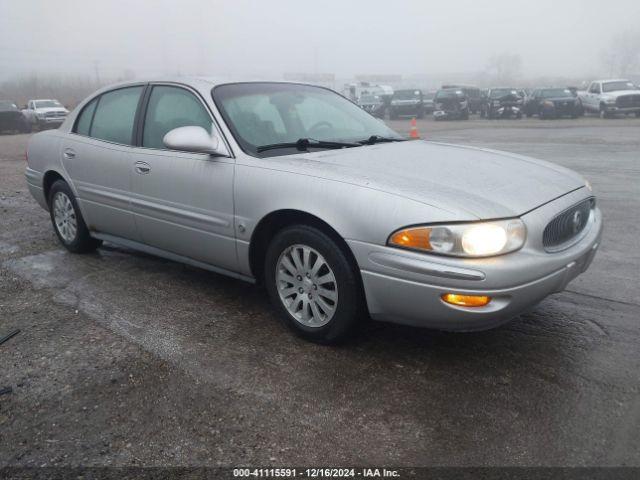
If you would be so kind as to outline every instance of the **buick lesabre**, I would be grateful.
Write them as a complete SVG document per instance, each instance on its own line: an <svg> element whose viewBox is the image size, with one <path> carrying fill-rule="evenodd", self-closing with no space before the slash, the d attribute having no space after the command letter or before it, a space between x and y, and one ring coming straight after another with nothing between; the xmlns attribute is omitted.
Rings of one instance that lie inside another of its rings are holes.
<svg viewBox="0 0 640 480"><path fill-rule="evenodd" d="M283 322L301 336L319 343L337 342L350 334L359 319L367 318L453 331L483 330L503 324L565 286L589 266L601 241L602 219L589 183L578 174L554 164L510 153L422 141L408 141L343 96L324 88L302 84L271 82L218 83L208 79L174 79L165 81L131 82L108 87L90 96L69 114L59 129L34 134L29 143L26 175L31 194L49 213L59 241L72 253L92 252L105 240L247 281L263 283Z"/></svg>

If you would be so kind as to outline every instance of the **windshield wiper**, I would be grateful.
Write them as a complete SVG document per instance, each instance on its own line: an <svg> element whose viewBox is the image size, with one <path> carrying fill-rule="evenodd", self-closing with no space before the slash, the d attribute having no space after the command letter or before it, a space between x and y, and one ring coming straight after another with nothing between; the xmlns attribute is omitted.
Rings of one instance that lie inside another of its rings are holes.
<svg viewBox="0 0 640 480"><path fill-rule="evenodd" d="M358 141L359 144L364 145L373 145L377 143L398 142L405 141L405 139L400 138L388 137L384 137L376 135L372 135L372 136L365 140Z"/></svg>
<svg viewBox="0 0 640 480"><path fill-rule="evenodd" d="M335 149L361 146L361 143L353 143L334 141L323 141L310 138L301 138L294 142L279 143L259 146L255 149L258 153L270 150L288 148L295 148L300 151L306 151L310 148L324 148Z"/></svg>

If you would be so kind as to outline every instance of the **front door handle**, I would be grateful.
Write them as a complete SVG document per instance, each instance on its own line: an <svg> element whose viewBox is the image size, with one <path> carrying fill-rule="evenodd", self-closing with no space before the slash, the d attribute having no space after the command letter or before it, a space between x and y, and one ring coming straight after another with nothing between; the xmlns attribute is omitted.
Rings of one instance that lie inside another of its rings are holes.
<svg viewBox="0 0 640 480"><path fill-rule="evenodd" d="M135 169L136 173L141 174L149 174L151 169L149 164L145 162L139 161L135 163Z"/></svg>
<svg viewBox="0 0 640 480"><path fill-rule="evenodd" d="M63 155L66 159L72 159L76 157L76 154L74 150L72 149L68 148L64 150Z"/></svg>

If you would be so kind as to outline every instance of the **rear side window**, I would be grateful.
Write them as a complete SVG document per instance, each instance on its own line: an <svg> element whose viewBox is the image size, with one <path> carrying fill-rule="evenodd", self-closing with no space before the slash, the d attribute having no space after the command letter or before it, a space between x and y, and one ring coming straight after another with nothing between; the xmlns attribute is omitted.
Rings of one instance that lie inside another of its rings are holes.
<svg viewBox="0 0 640 480"><path fill-rule="evenodd" d="M90 136L99 139L127 145L132 145L134 119L143 86L124 88L105 93L100 97L90 129Z"/></svg>
<svg viewBox="0 0 640 480"><path fill-rule="evenodd" d="M145 118L142 147L165 149L163 141L164 136L173 129L185 126L200 126L210 133L212 128L212 120L208 112L201 102L191 93L182 88L169 86L155 86L151 93Z"/></svg>
<svg viewBox="0 0 640 480"><path fill-rule="evenodd" d="M76 124L75 132L81 135L89 136L90 132L91 123L96 106L97 102L97 99L95 99L85 106L80 115Z"/></svg>

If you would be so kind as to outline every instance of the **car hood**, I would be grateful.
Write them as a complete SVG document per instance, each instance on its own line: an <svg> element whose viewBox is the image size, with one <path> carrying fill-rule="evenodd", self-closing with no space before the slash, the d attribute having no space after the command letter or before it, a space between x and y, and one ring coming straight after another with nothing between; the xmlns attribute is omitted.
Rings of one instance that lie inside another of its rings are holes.
<svg viewBox="0 0 640 480"><path fill-rule="evenodd" d="M420 103L420 99L407 99L405 100L392 100L391 103L393 105L403 106L404 105L414 105Z"/></svg>
<svg viewBox="0 0 640 480"><path fill-rule="evenodd" d="M541 101L563 102L573 102L578 98L571 96L567 96L563 97L553 97L545 98Z"/></svg>
<svg viewBox="0 0 640 480"><path fill-rule="evenodd" d="M37 108L35 111L38 113L42 113L44 114L52 112L59 112L68 113L67 109L63 107L48 107L46 108Z"/></svg>
<svg viewBox="0 0 640 480"><path fill-rule="evenodd" d="M452 220L494 219L519 216L585 185L584 179L574 172L550 163L514 154L477 148L420 141L407 141L396 143L391 143L337 150L329 150L294 156L273 157L269 159L287 163L286 169L309 175L336 180L382 191L433 206L452 213Z"/></svg>

